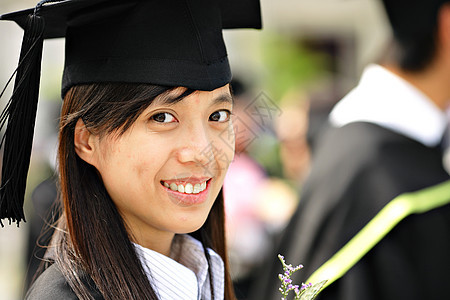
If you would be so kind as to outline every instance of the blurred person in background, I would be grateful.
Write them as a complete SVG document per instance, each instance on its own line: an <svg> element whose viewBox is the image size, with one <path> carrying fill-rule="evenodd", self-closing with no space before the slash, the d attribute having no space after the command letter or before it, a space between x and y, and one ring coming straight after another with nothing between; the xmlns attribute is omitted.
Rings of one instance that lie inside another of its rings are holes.
<svg viewBox="0 0 450 300"><path fill-rule="evenodd" d="M277 252L285 256L287 262L294 264L302 263L305 267L292 277L294 283L307 282L308 278L348 242L393 199L402 193L419 191L449 180L449 175L444 168L442 160L446 129L448 125L445 112L450 101L450 2L441 0L424 1L420 0L405 0L401 1L385 0L384 4L394 33L392 53L378 64L372 64L366 67L358 85L336 105L329 117L329 127L318 141L313 155L312 170L303 187L300 204L285 232ZM327 287L319 294L318 299L367 300L392 299L446 299L450 297L450 287L448 283L450 264L450 204L421 213L407 216L340 278ZM280 299L278 288L281 284L276 275L281 272L281 265L274 253L264 272L264 278L257 282L256 291L253 299ZM431 197L422 201L434 201Z"/></svg>
<svg viewBox="0 0 450 300"><path fill-rule="evenodd" d="M231 83L234 98L233 117L232 116L235 135L235 156L224 182L224 193L226 217L227 245L229 249L230 261L230 266L232 270L232 278L238 298L246 298L248 282L252 280L251 273L253 267L260 259L260 253L266 249L266 235L264 227L256 213L256 209L258 200L256 196L257 192L267 177L266 170L248 153L248 148L256 136L258 130L250 117L245 111L246 106L250 104L253 99L245 84L239 79L234 78Z"/></svg>
<svg viewBox="0 0 450 300"><path fill-rule="evenodd" d="M26 276L24 292L29 288L42 261L59 217L57 182L56 167L57 154L58 122L61 109L61 103L60 98L46 103L45 110L41 111L41 115L44 111L45 120L48 129L41 142L40 151L45 154L40 172L44 179L31 191L31 197L32 209L26 212L28 213L27 221L29 230L27 234L27 242L25 251L26 271ZM37 152L37 148L33 148L33 153ZM33 140L36 144L37 137Z"/></svg>
<svg viewBox="0 0 450 300"><path fill-rule="evenodd" d="M227 245L229 250L231 275L235 288L237 299L247 299L250 286L256 277L256 269L263 260L275 235L277 235L286 224L296 207L296 193L282 179L269 177L264 167L253 158L250 149L252 144L261 134L259 127L252 119L247 108L253 104L254 99L246 83L235 77L230 84L233 92L234 101L233 114L233 123L235 134L235 157L228 170L224 183L224 194L226 217Z"/></svg>
<svg viewBox="0 0 450 300"><path fill-rule="evenodd" d="M305 92L298 89L286 93L281 101L280 108L283 113L280 117L276 118L275 123L275 130L280 143L280 156L283 169L283 176L287 179L295 186L300 188L309 171L310 159L310 150L307 137L308 132L309 112L309 99Z"/></svg>
<svg viewBox="0 0 450 300"><path fill-rule="evenodd" d="M24 292L28 290L32 283L36 279L35 275L38 271L39 267L44 259L46 251L50 242L58 219L60 215L59 210L56 204L58 198L57 194L56 177L52 176L38 185L33 191L31 196L31 200L33 204L33 212L28 217L30 228L27 238L26 253L26 276Z"/></svg>

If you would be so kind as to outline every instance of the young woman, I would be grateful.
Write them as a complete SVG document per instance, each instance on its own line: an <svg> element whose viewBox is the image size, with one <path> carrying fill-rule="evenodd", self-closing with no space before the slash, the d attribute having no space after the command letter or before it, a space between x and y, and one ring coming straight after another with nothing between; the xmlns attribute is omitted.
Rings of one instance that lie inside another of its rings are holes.
<svg viewBox="0 0 450 300"><path fill-rule="evenodd" d="M219 255L226 263L226 250L224 240L224 222L223 199L220 192L226 171L234 153L220 136L231 127L230 115L232 104L228 85L211 91L190 91L183 88L167 88L159 86L126 84L95 84L72 87L65 97L62 112L59 153L60 182L64 213L53 242L56 246L55 263L47 272L60 272L73 290L84 296L97 292L107 299L134 299L178 299L197 299L197 293L206 298L210 294L221 300L226 286L226 299L232 299L233 294L229 280L223 276L227 266L220 260ZM41 293L47 295L49 288L58 290L63 287L51 285L57 280L46 280L43 276L30 291L28 299L43 299ZM90 285L83 282L83 276L73 270L80 270L89 275L98 291L86 290ZM199 282L194 278L204 270L209 274ZM153 289L148 278L162 284ZM196 239L181 235L190 232ZM165 266L173 268L166 271L157 269ZM199 268L198 274L188 268ZM163 281L165 275L174 276Z"/></svg>
<svg viewBox="0 0 450 300"><path fill-rule="evenodd" d="M43 38L66 36L66 59L62 86L64 100L61 115L59 141L59 173L60 195L63 211L47 254L49 263L27 294L28 299L235 299L229 276L224 231L224 205L221 190L226 170L233 157L232 98L228 84L231 76L221 33L223 27L260 27L258 3L246 1L244 6L224 10L224 5L211 0L181 1L143 1L73 0L46 5L41 4L33 10L5 15L0 18L14 20L28 32L39 32L31 37L20 65L30 66L27 55L35 51L35 38L42 32ZM232 20L223 11L239 11L241 15L247 10L253 13L250 21L226 24ZM20 95L21 83L30 80L29 69L22 73L19 68L14 95ZM19 222L20 216L9 216ZM22 23L28 18L32 25Z"/></svg>

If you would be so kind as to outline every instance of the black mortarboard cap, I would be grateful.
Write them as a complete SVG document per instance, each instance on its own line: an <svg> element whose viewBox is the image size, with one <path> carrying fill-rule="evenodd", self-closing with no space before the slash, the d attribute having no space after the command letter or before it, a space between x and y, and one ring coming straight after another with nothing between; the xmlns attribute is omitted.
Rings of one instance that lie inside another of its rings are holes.
<svg viewBox="0 0 450 300"><path fill-rule="evenodd" d="M449 2L449 0L382 0L395 37L400 40L406 40L413 39L424 34L430 34L436 25L437 20L437 16L439 9L443 3Z"/></svg>
<svg viewBox="0 0 450 300"><path fill-rule="evenodd" d="M236 28L261 28L260 4L258 0L77 0L56 1L47 0L39 3L35 8L2 15L0 19L14 21L24 29L24 38L12 96L0 118L1 129L9 121L2 142L4 149L0 195L0 220L6 218L18 222L25 220L22 208L31 151L39 87L40 69L43 39L66 37L64 73L62 83L62 96L74 85L105 82L143 83L170 86L183 86L191 89L211 91L230 82L231 74L221 29Z"/></svg>

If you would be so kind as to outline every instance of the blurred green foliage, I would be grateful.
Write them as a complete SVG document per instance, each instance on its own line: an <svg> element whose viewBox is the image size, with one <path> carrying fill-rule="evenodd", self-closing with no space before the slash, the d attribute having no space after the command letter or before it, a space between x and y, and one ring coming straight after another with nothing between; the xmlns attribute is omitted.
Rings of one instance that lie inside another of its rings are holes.
<svg viewBox="0 0 450 300"><path fill-rule="evenodd" d="M283 95L293 88L306 88L315 81L319 79L325 74L327 63L327 55L320 52L311 50L306 46L301 38L279 34L279 33L264 34L262 55L264 66L267 73L264 79L264 84L273 99L278 102L282 99Z"/></svg>

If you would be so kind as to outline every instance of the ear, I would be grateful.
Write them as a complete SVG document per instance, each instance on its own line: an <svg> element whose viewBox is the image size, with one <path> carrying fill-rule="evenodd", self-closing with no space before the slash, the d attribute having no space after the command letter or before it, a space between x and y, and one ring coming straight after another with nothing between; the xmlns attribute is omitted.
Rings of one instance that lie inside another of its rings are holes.
<svg viewBox="0 0 450 300"><path fill-rule="evenodd" d="M444 53L450 53L450 4L446 3L441 6L439 10L438 17L438 34L442 49Z"/></svg>
<svg viewBox="0 0 450 300"><path fill-rule="evenodd" d="M95 149L97 145L96 142L96 136L91 133L86 127L84 123L80 117L77 122L75 128L74 136L74 140L75 150L79 157L88 163L94 166L96 165Z"/></svg>

